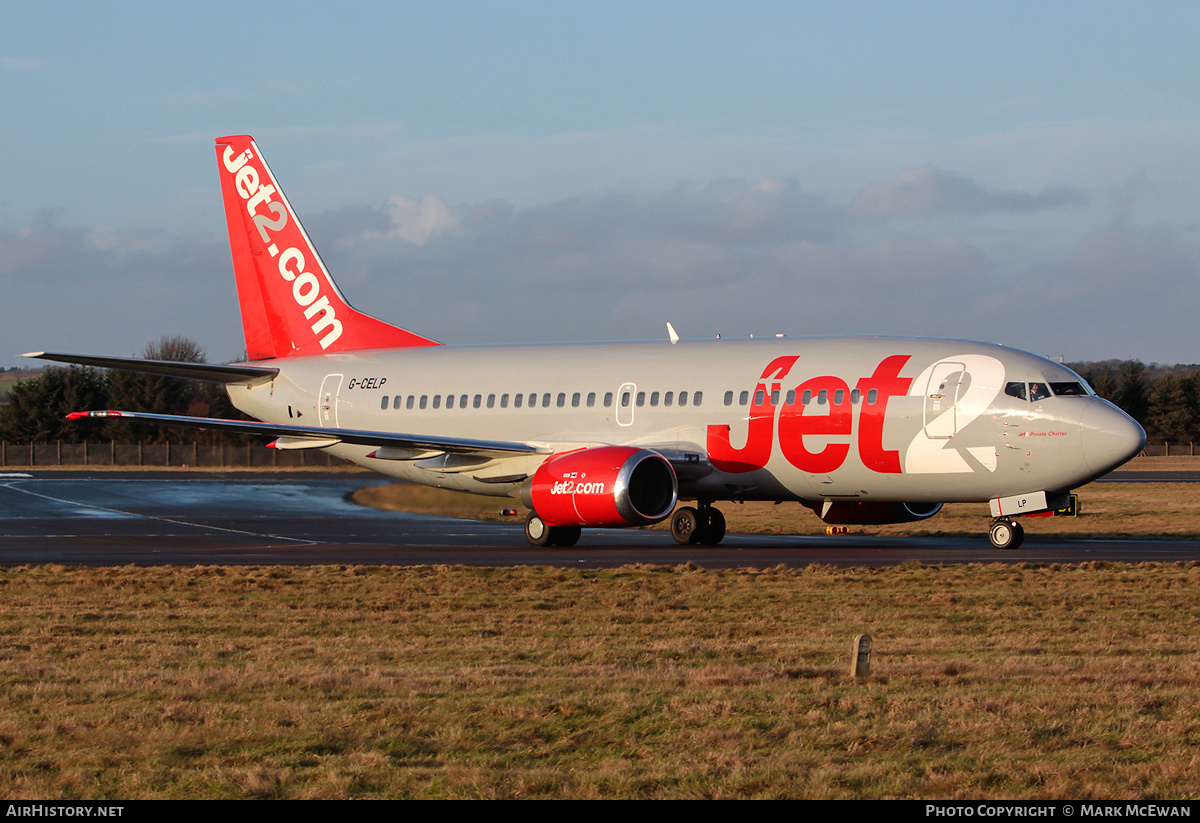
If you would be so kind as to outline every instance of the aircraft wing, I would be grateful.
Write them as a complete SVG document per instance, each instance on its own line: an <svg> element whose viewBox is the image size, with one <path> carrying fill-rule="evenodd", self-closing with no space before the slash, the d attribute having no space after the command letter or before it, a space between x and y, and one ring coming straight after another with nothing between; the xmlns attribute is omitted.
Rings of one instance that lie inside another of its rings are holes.
<svg viewBox="0 0 1200 823"><path fill-rule="evenodd" d="M114 369L170 377L182 378L226 384L235 383L253 384L270 381L279 373L278 368L246 365L228 365L152 360L132 358L40 352L29 352L20 356L72 364Z"/></svg>
<svg viewBox="0 0 1200 823"><path fill-rule="evenodd" d="M107 418L133 419L179 427L226 431L283 438L289 448L305 445L296 441L307 441L314 448L344 443L394 449L499 457L526 454L549 454L552 450L544 446L535 446L523 443L333 428L328 428L212 418L166 415L124 411L105 410L76 412L66 415L71 420Z"/></svg>

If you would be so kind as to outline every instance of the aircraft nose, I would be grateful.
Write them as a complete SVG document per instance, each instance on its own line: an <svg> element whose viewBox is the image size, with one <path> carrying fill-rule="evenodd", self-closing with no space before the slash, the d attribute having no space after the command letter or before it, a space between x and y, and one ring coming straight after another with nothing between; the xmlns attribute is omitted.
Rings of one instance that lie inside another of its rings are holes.
<svg viewBox="0 0 1200 823"><path fill-rule="evenodd" d="M1081 417L1082 442L1085 461L1092 470L1100 474L1107 473L1128 461L1144 448L1146 441L1146 433L1138 423L1118 408L1104 401L1091 403Z"/></svg>

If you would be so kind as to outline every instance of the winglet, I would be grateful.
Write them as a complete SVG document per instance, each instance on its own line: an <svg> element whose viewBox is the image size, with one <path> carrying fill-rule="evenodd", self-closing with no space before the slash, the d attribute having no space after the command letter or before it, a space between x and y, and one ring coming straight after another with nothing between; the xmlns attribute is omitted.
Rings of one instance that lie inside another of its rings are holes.
<svg viewBox="0 0 1200 823"><path fill-rule="evenodd" d="M668 320L667 324L668 333L670 342L673 344L677 343L680 339L672 325Z"/></svg>

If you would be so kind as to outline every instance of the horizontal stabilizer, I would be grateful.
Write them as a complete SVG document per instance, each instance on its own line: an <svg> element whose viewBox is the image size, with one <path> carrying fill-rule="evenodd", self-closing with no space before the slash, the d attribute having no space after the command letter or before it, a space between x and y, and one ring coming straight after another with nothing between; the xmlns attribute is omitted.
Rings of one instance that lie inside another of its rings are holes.
<svg viewBox="0 0 1200 823"><path fill-rule="evenodd" d="M113 369L163 376L226 384L240 383L249 384L268 382L276 376L279 370L275 368L245 365L227 365L86 355L40 352L30 352L20 356L71 364Z"/></svg>
<svg viewBox="0 0 1200 823"><path fill-rule="evenodd" d="M280 438L309 438L327 441L319 445L326 446L337 442L346 444L433 450L448 453L500 456L523 454L550 453L550 449L521 443L330 428L275 424L253 421L239 421L223 419L155 414L138 412L106 410L77 412L66 415L71 420L107 418L131 419L178 427L193 428L270 436Z"/></svg>

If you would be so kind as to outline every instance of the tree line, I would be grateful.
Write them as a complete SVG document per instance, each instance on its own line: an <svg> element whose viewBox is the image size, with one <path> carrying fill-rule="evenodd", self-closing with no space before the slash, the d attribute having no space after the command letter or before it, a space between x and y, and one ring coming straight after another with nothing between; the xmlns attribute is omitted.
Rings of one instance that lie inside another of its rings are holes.
<svg viewBox="0 0 1200 823"><path fill-rule="evenodd" d="M164 414L249 419L232 406L222 385L181 379L73 366L48 368L37 377L20 382L10 391L9 402L0 409L0 439L10 443L51 442L77 443L114 440L125 443L202 443L240 445L248 442L245 436L145 424L137 425L120 419L67 421L68 412L109 408ZM1200 442L1200 364L1148 365L1136 360L1110 360L1067 363L1103 397L1116 405L1144 426L1151 441L1178 444ZM147 345L142 355L148 359L206 363L204 350L185 337L167 336Z"/></svg>
<svg viewBox="0 0 1200 823"><path fill-rule="evenodd" d="M135 423L118 419L67 421L66 416L69 412L105 409L120 409L162 414L249 419L233 407L222 385L190 380L76 366L46 368L39 376L19 382L10 391L7 404L0 408L0 440L10 443L71 443L113 441L124 443L188 443L240 445L249 440L243 435ZM142 354L146 359L207 363L204 350L192 340L177 336L166 336L146 346Z"/></svg>
<svg viewBox="0 0 1200 823"><path fill-rule="evenodd" d="M1140 423L1146 431L1150 442L1179 444L1200 442L1200 364L1179 364L1171 366L1156 364L1147 365L1137 360L1108 360L1071 363L1066 364L1088 381L1098 395L1112 402Z"/></svg>

